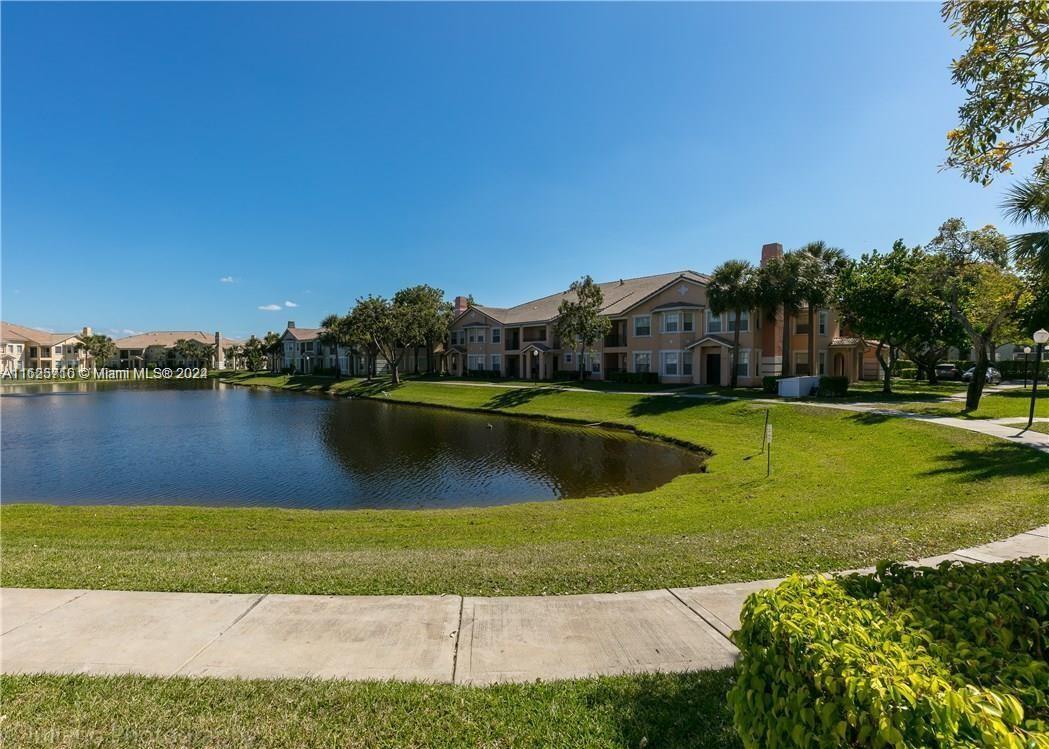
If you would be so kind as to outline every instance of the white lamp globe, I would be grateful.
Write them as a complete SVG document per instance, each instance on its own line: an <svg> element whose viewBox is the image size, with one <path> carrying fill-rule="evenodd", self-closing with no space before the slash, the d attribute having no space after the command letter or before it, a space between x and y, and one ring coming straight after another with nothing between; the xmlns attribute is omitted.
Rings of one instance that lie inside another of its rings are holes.
<svg viewBox="0 0 1049 749"><path fill-rule="evenodd" d="M1049 341L1049 331L1043 328L1036 331L1033 335L1035 342L1040 344L1044 344Z"/></svg>

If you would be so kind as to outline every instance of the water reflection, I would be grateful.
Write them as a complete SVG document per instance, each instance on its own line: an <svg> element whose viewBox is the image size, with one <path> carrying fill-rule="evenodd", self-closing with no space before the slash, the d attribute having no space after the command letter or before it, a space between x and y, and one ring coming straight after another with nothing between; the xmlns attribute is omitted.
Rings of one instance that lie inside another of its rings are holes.
<svg viewBox="0 0 1049 749"><path fill-rule="evenodd" d="M0 483L4 502L41 501L67 504L145 504L258 505L321 508L402 508L486 505L587 496L603 496L650 490L680 474L701 470L700 455L620 432L369 401L337 399L234 387L208 381L174 385L143 383L7 386L0 401L3 420Z"/></svg>

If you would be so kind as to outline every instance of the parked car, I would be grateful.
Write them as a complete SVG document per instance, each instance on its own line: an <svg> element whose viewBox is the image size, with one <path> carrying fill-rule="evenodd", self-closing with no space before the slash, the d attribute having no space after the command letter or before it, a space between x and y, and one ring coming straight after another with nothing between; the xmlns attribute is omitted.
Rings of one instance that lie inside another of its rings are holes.
<svg viewBox="0 0 1049 749"><path fill-rule="evenodd" d="M937 378L943 380L952 380L954 381L961 380L963 376L963 371L957 366L953 364L940 364L935 367Z"/></svg>
<svg viewBox="0 0 1049 749"><path fill-rule="evenodd" d="M1002 381L1002 376L1000 371L993 367L988 367L986 375L986 383L994 385L998 384ZM966 371L962 376L963 381L970 382L974 375L975 367Z"/></svg>

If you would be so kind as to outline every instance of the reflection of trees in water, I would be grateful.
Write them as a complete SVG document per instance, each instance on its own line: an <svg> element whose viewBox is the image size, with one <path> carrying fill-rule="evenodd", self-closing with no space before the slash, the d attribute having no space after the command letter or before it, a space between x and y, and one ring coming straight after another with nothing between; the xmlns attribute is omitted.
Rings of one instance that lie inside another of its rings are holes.
<svg viewBox="0 0 1049 749"><path fill-rule="evenodd" d="M441 498L457 503L479 503L511 500L620 494L651 489L680 474L700 470L702 458L683 450L629 435L483 415L468 414L367 401L339 401L326 410L320 432L325 446L347 473L354 496L366 501L382 498L412 503Z"/></svg>

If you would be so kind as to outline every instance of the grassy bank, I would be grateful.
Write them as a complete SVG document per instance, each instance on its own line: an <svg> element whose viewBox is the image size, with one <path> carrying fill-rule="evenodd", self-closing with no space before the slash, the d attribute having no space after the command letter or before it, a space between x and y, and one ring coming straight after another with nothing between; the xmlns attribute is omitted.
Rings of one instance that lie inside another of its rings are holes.
<svg viewBox="0 0 1049 749"><path fill-rule="evenodd" d="M779 576L793 570L832 570L938 553L1016 533L1049 521L1049 456L974 433L877 416L794 406L773 406L774 445L772 477L766 479L765 458L759 453L766 406L752 402L598 392L565 392L547 388L516 389L410 382L400 387L325 379L262 377L256 383L299 389L322 387L402 401L626 425L712 449L707 473L682 476L654 491L636 495L457 510L383 511L332 511L7 505L0 508L4 542L3 583L10 586L249 592L530 594L608 591L696 585Z"/></svg>
<svg viewBox="0 0 1049 749"><path fill-rule="evenodd" d="M481 688L422 684L296 680L266 681L131 677L6 676L3 687L5 719L0 726L4 746L46 749L98 746L120 749L189 747L449 747L699 747L705 749L739 747L724 696L731 682L730 671L677 675L649 675Z"/></svg>

